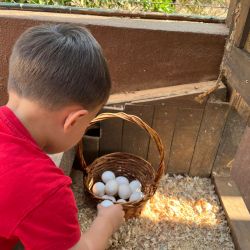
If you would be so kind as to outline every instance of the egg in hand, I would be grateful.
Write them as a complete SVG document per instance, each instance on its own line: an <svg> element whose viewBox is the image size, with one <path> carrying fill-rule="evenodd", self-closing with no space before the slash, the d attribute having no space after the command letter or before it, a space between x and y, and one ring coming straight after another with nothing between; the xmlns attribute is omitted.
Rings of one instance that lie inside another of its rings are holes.
<svg viewBox="0 0 250 250"><path fill-rule="evenodd" d="M105 200L101 202L100 205L104 207L108 207L114 204L113 203L113 202L109 200Z"/></svg>

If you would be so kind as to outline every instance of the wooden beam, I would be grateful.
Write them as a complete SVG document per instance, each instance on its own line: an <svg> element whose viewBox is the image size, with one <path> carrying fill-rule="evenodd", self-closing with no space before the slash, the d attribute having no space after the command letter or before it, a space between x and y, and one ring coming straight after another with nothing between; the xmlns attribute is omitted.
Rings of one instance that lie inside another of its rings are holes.
<svg viewBox="0 0 250 250"><path fill-rule="evenodd" d="M225 60L225 68L224 66L225 74L227 80L232 87L236 89L248 104L249 106L250 104L250 55L246 52L243 50L233 47L230 53L226 55Z"/></svg>
<svg viewBox="0 0 250 250"><path fill-rule="evenodd" d="M234 12L237 4L239 0L230 0L230 3L228 11L226 20L226 24L228 28L231 26L234 15Z"/></svg>
<svg viewBox="0 0 250 250"><path fill-rule="evenodd" d="M249 212L239 191L237 186L233 180L228 177L214 177L215 188L225 212L231 231L236 249L239 250L249 250L250 244L250 216Z"/></svg>
<svg viewBox="0 0 250 250"><path fill-rule="evenodd" d="M197 105L203 106L194 101L194 97L207 91L216 85L216 81L209 81L207 82L193 83L161 88L157 88L138 91L124 93L116 94L111 95L108 101L107 105L113 105L129 103L134 103L143 104L155 102L161 103L162 102L167 102L171 103L176 98L183 98L188 104L191 101ZM221 83L218 91L222 90L225 94L226 87ZM190 98L186 97L190 95Z"/></svg>
<svg viewBox="0 0 250 250"><path fill-rule="evenodd" d="M249 9L245 24L245 25L242 36L241 40L240 45L239 47L243 49L244 48L247 41L248 37L250 33L250 6L249 4Z"/></svg>
<svg viewBox="0 0 250 250"><path fill-rule="evenodd" d="M250 25L248 23L247 24L250 7L250 1L248 0L240 0L240 4L239 15L237 22L234 38L234 43L236 47L244 48L244 44L242 44L242 42L244 38L244 34L246 25Z"/></svg>
<svg viewBox="0 0 250 250"><path fill-rule="evenodd" d="M239 188L240 191L249 210L250 210L250 127L247 126L245 130L236 154L231 173L231 175L233 179L236 183Z"/></svg>

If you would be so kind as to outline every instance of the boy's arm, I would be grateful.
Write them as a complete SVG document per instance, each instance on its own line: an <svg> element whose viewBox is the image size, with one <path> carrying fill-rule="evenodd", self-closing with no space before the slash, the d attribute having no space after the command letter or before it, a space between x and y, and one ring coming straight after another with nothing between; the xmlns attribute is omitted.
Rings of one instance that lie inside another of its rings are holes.
<svg viewBox="0 0 250 250"><path fill-rule="evenodd" d="M123 210L121 205L114 205L107 208L105 208L99 205L98 208L98 215L92 224L89 230L82 234L82 235L78 243L73 247L69 250L102 250L106 248L109 239L113 233L115 231L118 229L123 220L124 214Z"/></svg>

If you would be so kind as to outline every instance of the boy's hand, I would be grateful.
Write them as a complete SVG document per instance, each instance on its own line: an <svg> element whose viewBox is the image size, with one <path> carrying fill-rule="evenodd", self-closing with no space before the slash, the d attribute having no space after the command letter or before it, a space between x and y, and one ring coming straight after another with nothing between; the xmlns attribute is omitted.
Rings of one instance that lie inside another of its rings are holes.
<svg viewBox="0 0 250 250"><path fill-rule="evenodd" d="M122 206L120 205L113 205L109 207L104 207L99 204L97 208L98 208L98 213L96 218L89 229L89 230L82 234L81 238L77 244L73 247L72 246L71 250L101 250L106 249L107 244L110 237L115 230L117 230L123 221L124 216L124 212Z"/></svg>
<svg viewBox="0 0 250 250"><path fill-rule="evenodd" d="M108 222L107 223L112 225L113 228L112 229L114 233L120 226L124 220L124 216L125 214L121 205L117 204L118 205L112 205L108 207L104 207L99 204L97 207L98 208L98 212L97 217L100 217L104 219Z"/></svg>

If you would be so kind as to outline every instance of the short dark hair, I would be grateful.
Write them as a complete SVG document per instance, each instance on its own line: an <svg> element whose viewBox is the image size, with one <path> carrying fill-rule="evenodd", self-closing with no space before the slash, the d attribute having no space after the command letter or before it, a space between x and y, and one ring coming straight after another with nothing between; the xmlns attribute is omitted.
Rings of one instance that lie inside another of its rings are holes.
<svg viewBox="0 0 250 250"><path fill-rule="evenodd" d="M78 104L90 109L106 102L110 94L111 84L110 76L107 64L99 44L87 29L79 25L67 24L43 25L30 28L21 35L14 45L10 59L9 70L8 89L13 91L20 96L36 101L51 109L59 108L69 104Z"/></svg>

